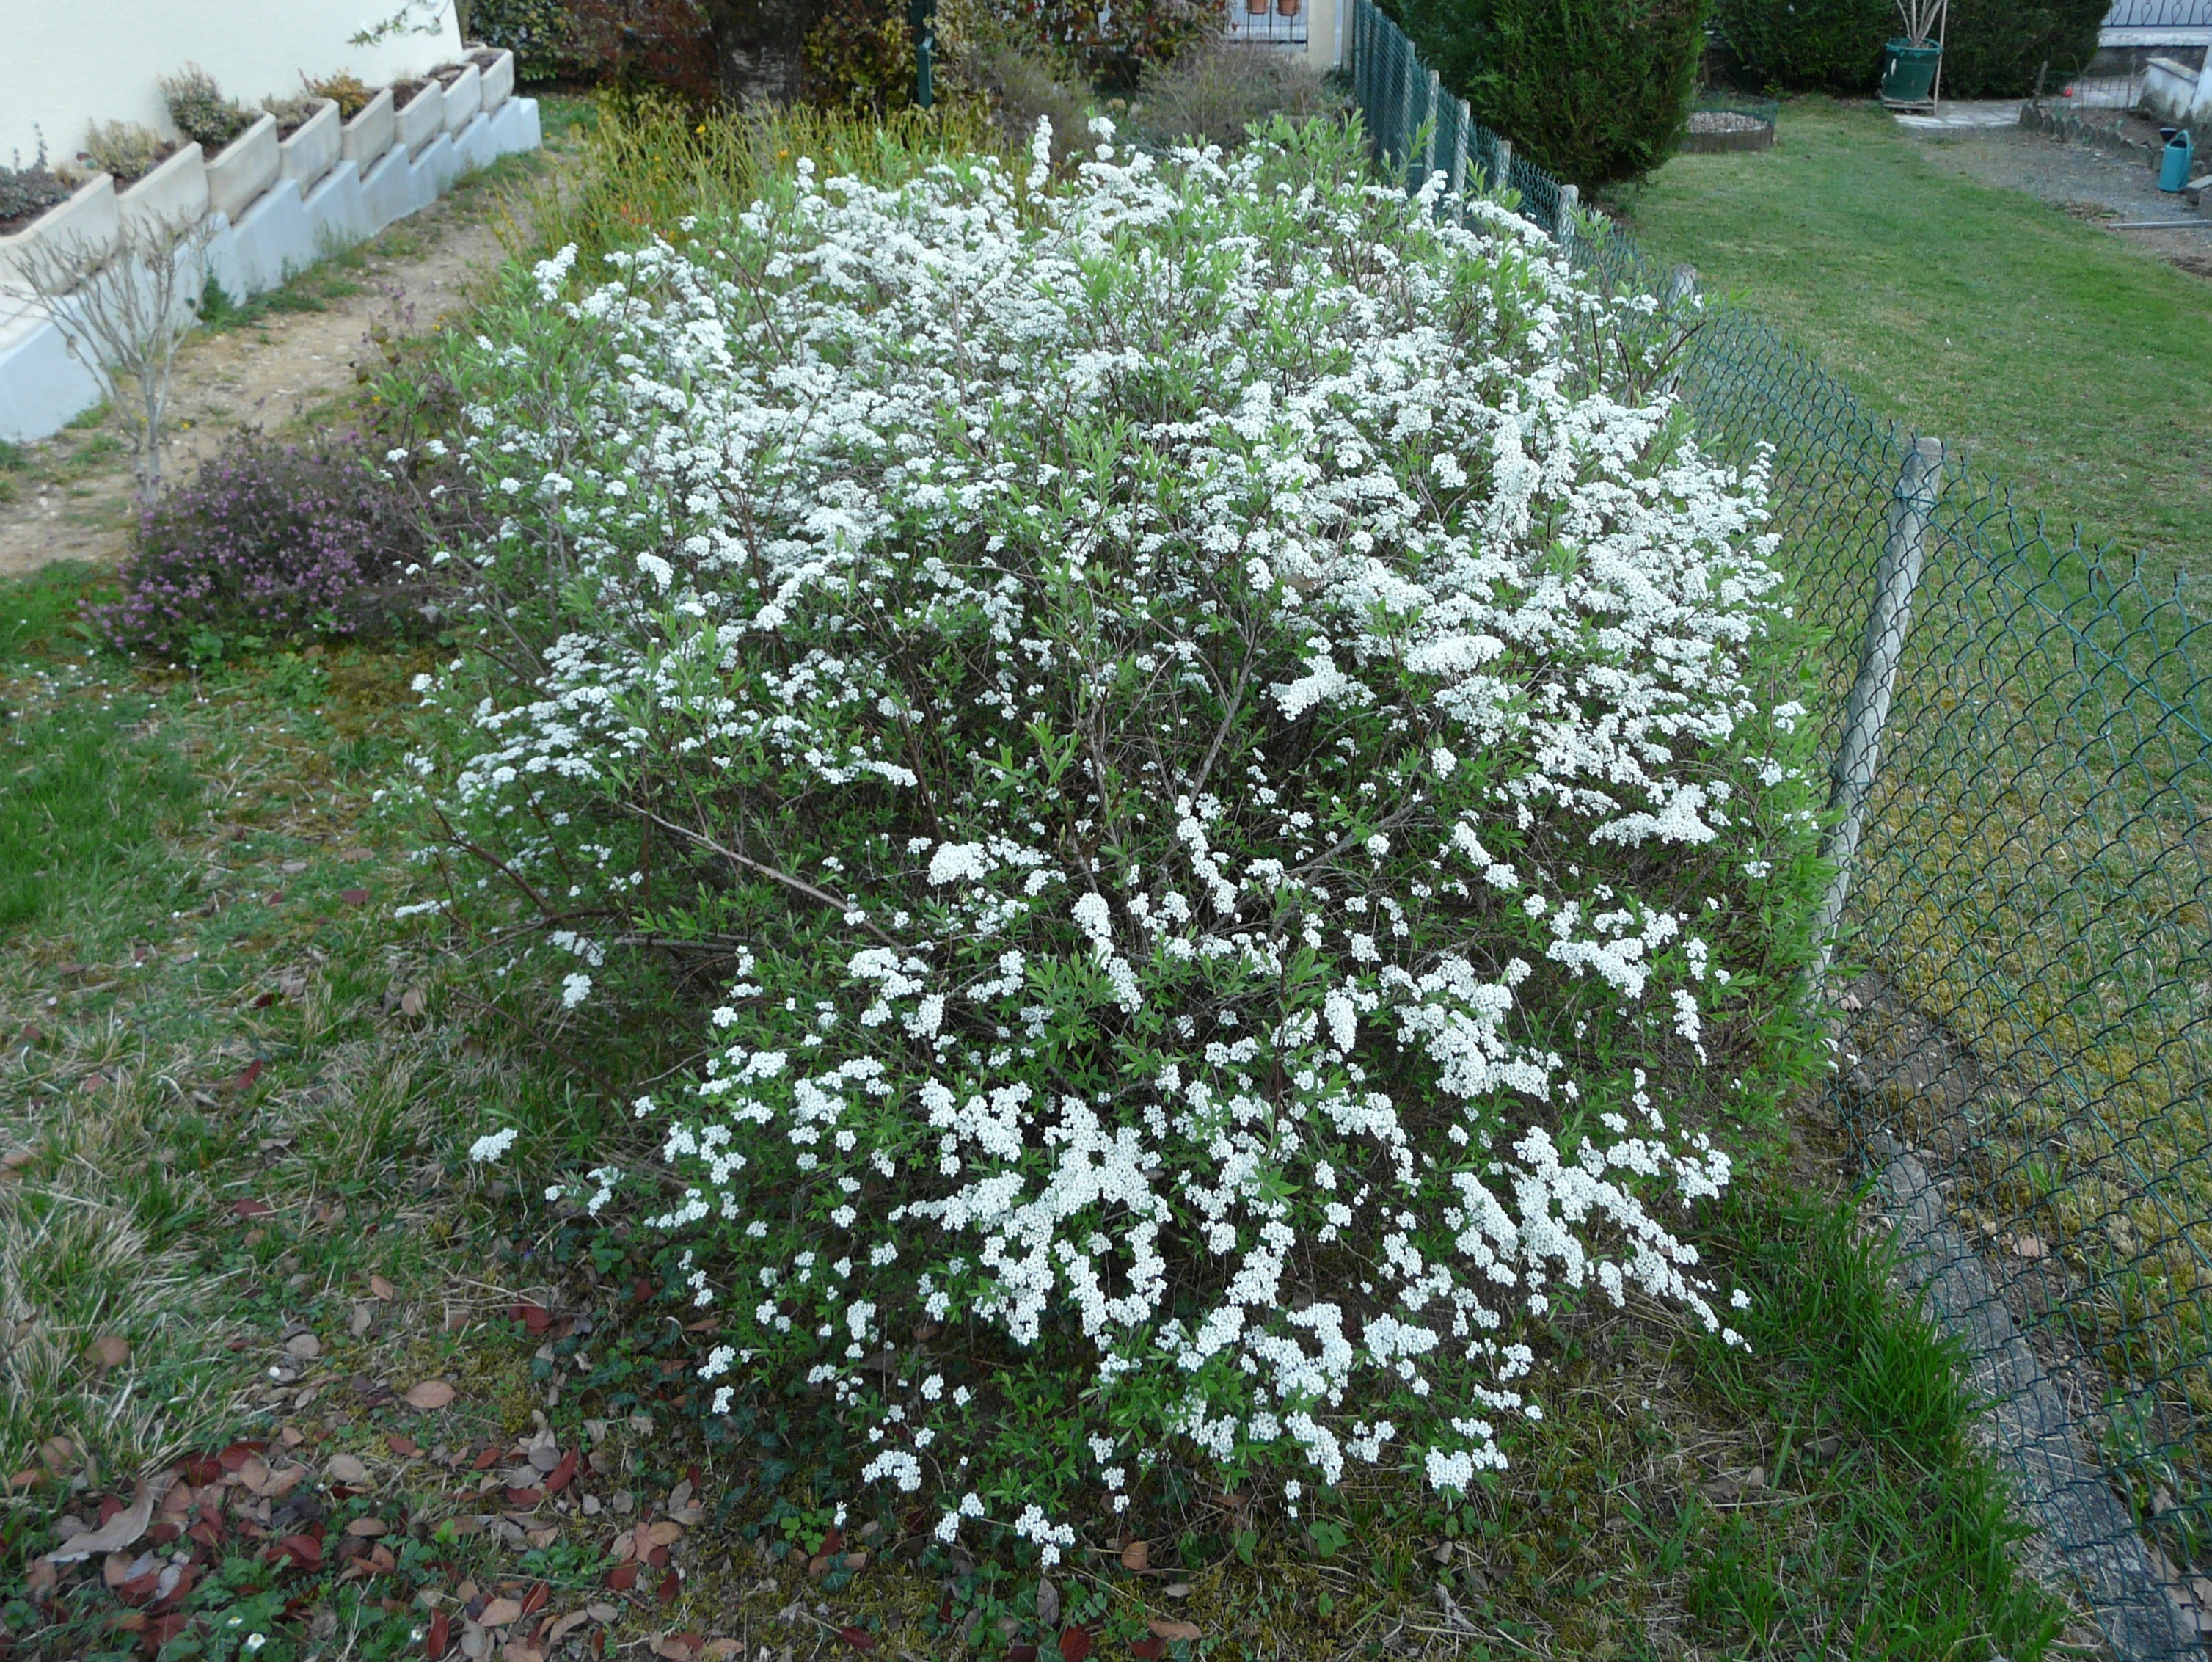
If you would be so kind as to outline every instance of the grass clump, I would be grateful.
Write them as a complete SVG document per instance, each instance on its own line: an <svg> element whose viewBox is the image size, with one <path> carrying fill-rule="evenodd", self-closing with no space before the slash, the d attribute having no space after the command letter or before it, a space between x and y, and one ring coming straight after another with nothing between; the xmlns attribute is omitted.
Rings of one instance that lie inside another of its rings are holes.
<svg viewBox="0 0 2212 1662"><path fill-rule="evenodd" d="M787 175L799 161L830 172L860 172L892 180L908 177L932 165L968 156L991 139L988 120L972 106L936 112L905 111L881 119L801 107L786 110L698 112L666 100L605 95L599 102L573 175L541 188L530 207L537 242L550 250L574 244L582 271L594 270L600 254L630 247L654 228L671 228L692 213L733 212L750 201L771 179Z"/></svg>

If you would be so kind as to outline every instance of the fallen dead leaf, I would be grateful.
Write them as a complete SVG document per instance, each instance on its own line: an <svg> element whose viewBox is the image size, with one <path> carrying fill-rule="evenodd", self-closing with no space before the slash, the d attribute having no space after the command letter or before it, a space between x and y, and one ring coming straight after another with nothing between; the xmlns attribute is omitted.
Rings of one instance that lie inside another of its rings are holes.
<svg viewBox="0 0 2212 1662"><path fill-rule="evenodd" d="M2037 1236L2027 1233L2014 1235L2012 1245L2016 1256L2025 1260L2039 1260L2047 1256L2048 1250L2045 1243Z"/></svg>
<svg viewBox="0 0 2212 1662"><path fill-rule="evenodd" d="M417 1410L430 1411L445 1408L454 1400L456 1393L453 1385L441 1379L422 1381L404 1394L404 1400Z"/></svg>
<svg viewBox="0 0 2212 1662"><path fill-rule="evenodd" d="M377 1299L382 1300L391 1300L395 1295L394 1285L380 1274L372 1274L368 1278L368 1285L371 1294Z"/></svg>
<svg viewBox="0 0 2212 1662"><path fill-rule="evenodd" d="M367 1482L368 1475L365 1463L353 1454L341 1453L331 1458L325 1467L329 1476L335 1481L350 1486L358 1486Z"/></svg>
<svg viewBox="0 0 2212 1662"><path fill-rule="evenodd" d="M388 1532L389 1525L383 1519L370 1516L363 1516L351 1520L346 1526L345 1532L349 1536L366 1538L380 1537Z"/></svg>
<svg viewBox="0 0 2212 1662"><path fill-rule="evenodd" d="M488 1603L477 1619L480 1625L489 1628L505 1626L519 1619L523 1613L520 1600L501 1597Z"/></svg>
<svg viewBox="0 0 2212 1662"><path fill-rule="evenodd" d="M556 1646L572 1631L592 1619L587 1610L579 1610L562 1616L553 1621L546 1629L545 1639L549 1647Z"/></svg>
<svg viewBox="0 0 2212 1662"><path fill-rule="evenodd" d="M47 1563L57 1566L116 1552L136 1543L148 1528L159 1498L166 1493L171 1479L166 1473L159 1481L159 1490L143 1479L137 1484L132 1502L102 1527L81 1532L44 1557Z"/></svg>
<svg viewBox="0 0 2212 1662"><path fill-rule="evenodd" d="M424 995L419 988L410 987L401 996L399 1007L403 1014L411 1019L418 1019L422 1016L427 1008L427 1001Z"/></svg>
<svg viewBox="0 0 2212 1662"><path fill-rule="evenodd" d="M684 1533L683 1526L672 1520L664 1519L644 1527L646 1543L651 1546L662 1546L672 1545L682 1539Z"/></svg>
<svg viewBox="0 0 2212 1662"><path fill-rule="evenodd" d="M119 1367L130 1359L131 1349L129 1341L118 1335L106 1335L94 1340L88 1348L88 1354L104 1367Z"/></svg>
<svg viewBox="0 0 2212 1662"><path fill-rule="evenodd" d="M1149 1548L1147 1541L1137 1540L1130 1543L1121 1552L1121 1560L1123 1568L1132 1572L1143 1572L1149 1568Z"/></svg>
<svg viewBox="0 0 2212 1662"><path fill-rule="evenodd" d="M1156 1637L1166 1641L1196 1641L1203 1635L1198 1625L1190 1622L1154 1618L1148 1622L1150 1632Z"/></svg>
<svg viewBox="0 0 2212 1662"><path fill-rule="evenodd" d="M288 1355L297 1360L308 1361L318 1359L321 1354L322 1348L319 1339L313 1333L300 1333L286 1341L283 1348Z"/></svg>

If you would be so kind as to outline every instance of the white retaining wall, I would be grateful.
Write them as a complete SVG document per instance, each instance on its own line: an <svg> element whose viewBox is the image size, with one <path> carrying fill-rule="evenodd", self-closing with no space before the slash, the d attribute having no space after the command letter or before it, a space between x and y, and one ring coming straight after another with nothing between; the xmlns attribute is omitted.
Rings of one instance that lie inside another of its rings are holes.
<svg viewBox="0 0 2212 1662"><path fill-rule="evenodd" d="M542 139L538 107L532 99L507 96L489 112L479 108L453 134L441 131L414 156L393 138L364 170L352 156L338 160L303 190L298 178L280 175L233 218L217 211L207 270L234 298L243 299L278 286L290 275L331 252L367 239L394 222L431 204L462 175L489 165L502 155L538 148ZM46 437L98 401L99 389L89 371L68 352L61 331L44 308L12 285L0 285L0 439L21 441Z"/></svg>
<svg viewBox="0 0 2212 1662"><path fill-rule="evenodd" d="M451 0L0 0L0 165L33 158L41 137L55 162L74 157L93 121L135 120L177 138L157 88L159 79L192 62L207 70L226 93L246 103L301 92L302 75L319 79L344 70L374 87L417 76L459 55L462 46ZM402 26L372 46L350 43L397 16Z"/></svg>
<svg viewBox="0 0 2212 1662"><path fill-rule="evenodd" d="M2205 64L2199 70L2164 57L2152 57L2146 68L2140 100L2143 111L2166 122L2196 128L2212 118L2212 53L2208 53ZM2200 150L2204 148L2204 135L2197 132Z"/></svg>

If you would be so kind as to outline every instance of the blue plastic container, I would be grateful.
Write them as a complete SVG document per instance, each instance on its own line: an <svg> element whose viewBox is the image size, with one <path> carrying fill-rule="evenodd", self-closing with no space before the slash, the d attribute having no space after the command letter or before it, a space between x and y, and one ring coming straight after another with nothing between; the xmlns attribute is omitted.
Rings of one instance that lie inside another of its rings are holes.
<svg viewBox="0 0 2212 1662"><path fill-rule="evenodd" d="M2193 161L2193 143L2190 133L2185 129L2177 133L2166 144L2163 154L2159 180L2159 187L2162 192L2179 192L2184 189L2191 178Z"/></svg>

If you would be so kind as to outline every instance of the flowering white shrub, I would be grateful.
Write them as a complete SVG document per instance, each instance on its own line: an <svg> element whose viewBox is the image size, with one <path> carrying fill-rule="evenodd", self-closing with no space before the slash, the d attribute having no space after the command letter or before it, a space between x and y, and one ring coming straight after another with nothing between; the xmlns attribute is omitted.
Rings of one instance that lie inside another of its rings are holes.
<svg viewBox="0 0 2212 1662"><path fill-rule="evenodd" d="M803 1379L848 1404L860 1476L934 1503L950 1539L965 1518L994 1518L1056 1559L1081 1516L1124 1510L1169 1458L1277 1480L1285 1496L1378 1462L1455 1492L1504 1461L1548 1311L1641 1294L1720 1330L1725 1317L1671 1216L1730 1180L1714 1129L1787 1082L1788 983L1802 942L1810 831L1759 525L1761 482L1716 468L1640 381L1639 303L1581 287L1540 234L1489 202L1457 229L1364 176L1354 137L1318 125L1218 155L1100 157L1059 195L979 159L891 189L810 174L737 218L626 254L573 305L561 260L463 367L474 464L514 514L483 564L488 646L426 689L472 746L456 777L421 762L469 869L453 904L518 910L565 1005L607 996L619 953L671 944L727 965L694 1082L639 1099L688 1188L655 1225L681 1238L697 1300L722 1318L709 1379Z"/></svg>

